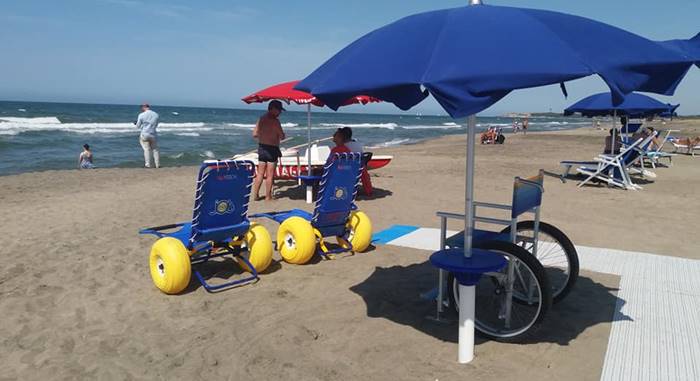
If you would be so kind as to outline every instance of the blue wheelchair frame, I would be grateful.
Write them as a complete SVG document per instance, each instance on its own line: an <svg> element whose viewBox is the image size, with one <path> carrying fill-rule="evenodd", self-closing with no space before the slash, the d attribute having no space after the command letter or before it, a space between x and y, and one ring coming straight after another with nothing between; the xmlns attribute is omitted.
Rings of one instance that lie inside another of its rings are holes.
<svg viewBox="0 0 700 381"><path fill-rule="evenodd" d="M351 212L358 209L355 203L357 192L357 186L361 176L362 164L362 154L354 151L349 153L335 153L324 166L323 173L320 180L318 194L313 214L300 209L279 212L263 213L251 215L252 218L263 217L271 219L281 224L285 220L294 216L303 218L311 223L321 248L320 254L327 259L334 254L353 251L351 243L342 237L347 233L347 223ZM334 249L328 249L324 241L324 237L336 236L342 243L340 248Z"/></svg>
<svg viewBox="0 0 700 381"><path fill-rule="evenodd" d="M150 234L159 237L171 237L180 240L190 253L191 265L203 264L213 258L230 255L244 262L251 271L251 276L222 284L214 285L208 284L200 272L193 269L195 275L203 287L210 292L251 283L259 279L258 273L254 266L242 254L248 250L242 247L243 238L251 226L247 216L255 164L251 161L219 160L210 160L203 163L200 168L197 179L192 221L142 229L138 234ZM163 232L177 228L180 230L170 232Z"/></svg>
<svg viewBox="0 0 700 381"><path fill-rule="evenodd" d="M505 233L479 229L473 229L473 243L477 246L479 242L492 241L505 241L515 244L517 239L517 225L519 216L525 213L534 213L533 254L536 258L540 216L540 207L542 202L544 171L540 170L538 175L528 178L515 177L511 205L480 202L474 201L474 221L490 224L510 226L510 233ZM440 249L444 250L448 248L464 248L464 233L459 233L447 239L447 219L455 219L464 221L465 216L461 214L442 212L436 213L440 220ZM476 216L479 207L509 211L511 212L510 220ZM445 270L439 269L437 308L438 320L443 310L443 302L445 297L444 286L446 280ZM512 267L508 267L508 277L513 277Z"/></svg>

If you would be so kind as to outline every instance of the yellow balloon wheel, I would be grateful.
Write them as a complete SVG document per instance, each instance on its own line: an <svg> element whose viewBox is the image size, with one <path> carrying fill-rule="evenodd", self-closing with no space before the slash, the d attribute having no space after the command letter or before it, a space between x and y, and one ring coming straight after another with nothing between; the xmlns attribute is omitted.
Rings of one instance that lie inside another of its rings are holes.
<svg viewBox="0 0 700 381"><path fill-rule="evenodd" d="M152 247L149 260L151 277L156 287L166 294L177 294L186 288L189 283L191 275L191 265L188 251L180 240L170 237L158 239Z"/></svg>
<svg viewBox="0 0 700 381"><path fill-rule="evenodd" d="M282 257L286 262L294 264L303 264L309 261L315 253L316 247L316 239L310 222L300 217L295 216L287 219L281 224L277 234L277 239L278 249Z"/></svg>
<svg viewBox="0 0 700 381"><path fill-rule="evenodd" d="M256 223L251 223L250 227L244 238L248 251L243 254L258 272L261 272L268 268L272 261L273 249L271 237L267 229L263 226ZM244 270L248 272L252 272L248 265L243 260L237 259L239 266Z"/></svg>
<svg viewBox="0 0 700 381"><path fill-rule="evenodd" d="M349 232L345 239L352 244L353 251L358 252L363 252L369 247L372 237L372 226L370 218L363 212L359 211L353 211L350 215L349 220L347 224L347 228Z"/></svg>

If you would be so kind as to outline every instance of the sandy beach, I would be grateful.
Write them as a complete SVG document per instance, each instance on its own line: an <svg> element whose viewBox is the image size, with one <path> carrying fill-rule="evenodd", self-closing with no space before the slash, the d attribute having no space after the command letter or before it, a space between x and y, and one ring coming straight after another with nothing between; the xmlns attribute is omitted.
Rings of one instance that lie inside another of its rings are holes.
<svg viewBox="0 0 700 381"><path fill-rule="evenodd" d="M297 267L277 260L256 284L212 295L193 281L183 295L165 296L152 285L147 258L154 237L137 235L139 228L190 220L197 167L151 169L114 169L50 171L0 177L0 196L3 265L0 269L0 360L0 379L60 379L401 380L453 380L600 379L620 277L584 271L569 298L551 309L546 326L531 344L509 344L477 340L477 360L466 366L456 364L457 326L435 324L424 318L433 312L434 304L418 296L435 285L436 270L427 262L430 252L382 245L366 253ZM546 176L542 219L564 230L576 245L652 253L667 256L700 259L696 240L700 185L700 158L678 154L671 167L656 168L657 179L641 182L642 191L626 191L593 185L578 189L573 179L564 183L552 176ZM378 151L396 157L390 165L373 173L374 197L360 197L357 205L371 217L376 232L398 223L438 228L437 211L464 212L465 136L454 136ZM531 176L540 169L561 174L560 160L590 160L600 151L607 130L583 129L509 136L503 146L477 146L475 197L481 201L510 203L514 176ZM303 190L285 182L272 203L251 203L251 213L305 207ZM682 129L681 135L700 135L700 121L684 120L654 127ZM240 272L231 261L208 265L206 272L225 279ZM274 238L277 226L264 221Z"/></svg>

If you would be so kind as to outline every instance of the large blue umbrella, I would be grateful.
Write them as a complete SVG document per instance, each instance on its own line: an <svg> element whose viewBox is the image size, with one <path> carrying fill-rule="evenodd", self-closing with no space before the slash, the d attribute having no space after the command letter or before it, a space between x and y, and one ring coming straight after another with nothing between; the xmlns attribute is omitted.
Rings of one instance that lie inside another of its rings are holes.
<svg viewBox="0 0 700 381"><path fill-rule="evenodd" d="M690 57L663 45L612 26L585 18L549 11L482 5L440 10L409 16L365 35L342 50L303 80L296 88L312 93L335 110L350 96L361 94L375 96L407 110L431 94L452 117L464 117L484 110L513 90L558 83L597 74L608 84L616 102L620 102L625 94L635 91L642 91L670 95L692 64Z"/></svg>
<svg viewBox="0 0 700 381"><path fill-rule="evenodd" d="M625 98L623 102L617 105L613 104L612 95L608 92L603 93L594 94L579 101L564 110L564 114L567 116L577 113L587 117L614 115L619 116L627 116L633 118L639 118L657 115L667 112L673 112L679 106L663 103L646 95L636 93L628 94Z"/></svg>
<svg viewBox="0 0 700 381"><path fill-rule="evenodd" d="M679 39L664 41L662 41L659 43L668 48L673 49L687 55L688 56L695 61L696 65L700 68L700 32L694 37L687 40Z"/></svg>
<svg viewBox="0 0 700 381"><path fill-rule="evenodd" d="M550 11L481 5L481 0L470 0L470 6L423 13L407 17L369 33L346 47L305 78L296 88L313 94L335 110L349 97L360 94L374 96L406 110L419 103L431 93L451 117L468 117L467 170L465 200L465 257L472 256L472 238L474 223L473 184L474 170L475 114L494 104L513 90L559 83L571 80L597 74L607 83L617 104L621 103L625 95L633 91L642 91L671 95L694 62L687 55L615 27L584 18ZM467 310L473 313L474 299L460 298L460 362L470 362L472 353L467 343L473 340L473 324L469 338L466 333L474 316L466 318ZM461 295L473 294L473 289L460 285Z"/></svg>

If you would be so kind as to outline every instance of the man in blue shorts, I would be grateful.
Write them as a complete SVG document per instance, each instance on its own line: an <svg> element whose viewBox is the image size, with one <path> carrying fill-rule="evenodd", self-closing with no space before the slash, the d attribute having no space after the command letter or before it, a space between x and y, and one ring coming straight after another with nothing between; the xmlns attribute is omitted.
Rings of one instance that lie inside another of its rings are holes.
<svg viewBox="0 0 700 381"><path fill-rule="evenodd" d="M279 146L281 141L285 138L285 134L278 119L282 111L286 111L279 100L273 100L268 105L268 112L259 118L253 131L253 137L258 140L258 165L253 187L254 200L259 200L259 190L264 178L266 186L266 194L265 199L268 201L272 200L272 192L275 170L278 159L282 156Z"/></svg>

